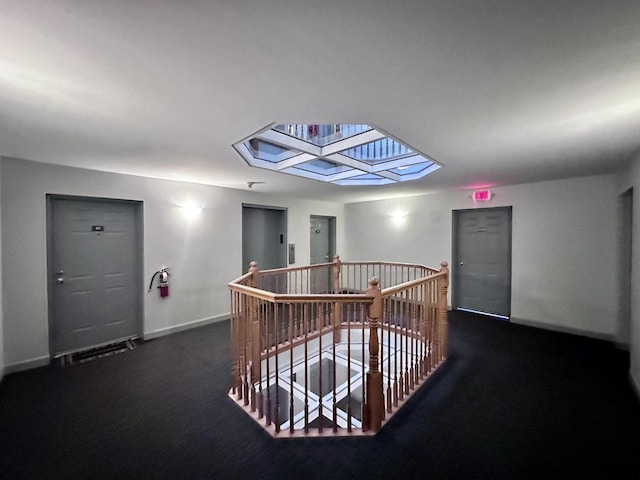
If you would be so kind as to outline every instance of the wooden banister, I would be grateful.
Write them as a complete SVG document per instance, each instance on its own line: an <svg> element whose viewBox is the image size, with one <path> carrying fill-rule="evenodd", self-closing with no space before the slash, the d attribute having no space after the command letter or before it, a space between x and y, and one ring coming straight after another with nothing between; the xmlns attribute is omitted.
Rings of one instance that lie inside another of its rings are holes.
<svg viewBox="0 0 640 480"><path fill-rule="evenodd" d="M438 279L438 289L439 291L438 306L439 324L438 345L440 349L439 356L444 358L447 352L448 322L447 315L448 317L448 307L447 294L449 282L449 271L447 262L442 262L440 271L444 275Z"/></svg>
<svg viewBox="0 0 640 480"><path fill-rule="evenodd" d="M337 256L329 263L310 266L260 271L256 262L251 262L248 272L230 283L232 374L230 396L274 435L374 434L385 422L444 360L447 349L447 295L449 280L448 265L443 261L440 271L417 264L385 262L344 262ZM322 279L326 293L314 293L314 279Z"/></svg>
<svg viewBox="0 0 640 480"><path fill-rule="evenodd" d="M334 258L332 269L333 281L333 294L338 296L341 292L341 264L340 257L336 255ZM341 319L339 313L339 303L334 301L333 307L332 324L334 333L333 338L334 344L339 343L340 339L340 327Z"/></svg>
<svg viewBox="0 0 640 480"><path fill-rule="evenodd" d="M369 282L367 290L367 295L374 298L373 302L367 306L367 313L369 324L369 370L366 375L366 384L365 417L362 428L376 432L381 428L382 421L384 417L384 403L382 379L382 374L379 370L379 337L378 332L379 322L382 317L382 301L381 292L378 283L378 279L374 277Z"/></svg>
<svg viewBox="0 0 640 480"><path fill-rule="evenodd" d="M381 295L384 297L388 297L397 293L414 287L424 283L425 279L424 278L420 278L415 280L409 281L392 287L386 288L381 291ZM446 272L440 270L439 272L428 277L432 281L448 275L448 271Z"/></svg>

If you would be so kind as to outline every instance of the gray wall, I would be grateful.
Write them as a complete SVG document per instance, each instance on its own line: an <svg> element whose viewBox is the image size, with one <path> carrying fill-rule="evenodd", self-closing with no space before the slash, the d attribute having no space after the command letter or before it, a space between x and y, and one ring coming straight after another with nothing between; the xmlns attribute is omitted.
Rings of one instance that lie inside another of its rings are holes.
<svg viewBox="0 0 640 480"><path fill-rule="evenodd" d="M5 366L4 351L4 331L3 308L2 285L2 255L0 255L0 382L4 375ZM2 224L1 220L2 202L1 180L2 174L1 163L2 165L2 159L0 156L0 252L4 251L3 250L2 245Z"/></svg>
<svg viewBox="0 0 640 480"><path fill-rule="evenodd" d="M0 165L2 264L4 303L5 368L7 372L33 367L48 362L49 352L46 245L46 194L74 195L137 200L144 202L144 303L143 334L150 338L211 321L227 318L230 309L227 283L245 272L241 269L241 203L278 206L288 209L288 241L297 244L297 264L307 264L309 260L309 218L311 214L342 217L343 207L338 204L287 199L240 190L106 173L7 158L3 158ZM171 267L170 296L164 300L154 291L147 294L146 290L151 274L164 265ZM204 209L199 217L188 220L179 206L189 202L197 204Z"/></svg>
<svg viewBox="0 0 640 480"><path fill-rule="evenodd" d="M617 288L617 242L618 189L616 176L610 175L495 188L493 200L477 207L513 206L512 238L512 321L618 341ZM428 195L365 203L345 205L346 240L344 254L350 260L385 260L418 262L437 267L443 261L452 262L452 210L475 208L469 197L470 191L459 190ZM407 215L403 223L397 224L391 216L397 211Z"/></svg>
<svg viewBox="0 0 640 480"><path fill-rule="evenodd" d="M632 381L639 396L640 396L640 295L636 294L640 291L640 153L638 153L634 159L629 169L620 176L620 194L624 193L629 188L634 187L633 204L632 236L631 269L631 322L629 336L630 334L630 374Z"/></svg>
<svg viewBox="0 0 640 480"><path fill-rule="evenodd" d="M337 216L337 252L345 260L389 260L425 263L434 266L451 259L451 221L453 209L474 208L465 190L383 201L343 205L264 195L253 192L76 169L2 157L0 161L0 241L2 246L0 304L0 365L7 373L48 362L48 311L46 287L46 193L140 200L144 202L144 335L151 337L227 317L229 310L227 282L241 274L241 203L288 208L288 243L296 243L296 266L309 263L309 215ZM620 338L617 312L619 195L629 186L640 185L640 155L623 177L610 175L495 188L495 195L489 206L513 206L513 272L512 321L601 337L630 344L633 377L637 387L640 383L640 297L633 297L629 338ZM166 300L145 292L150 275L164 264L172 267L171 294ZM181 214L180 205L190 200L205 208L199 218L190 221ZM640 241L633 241L633 289L640 288ZM634 212L634 238L640 238L640 196L636 190ZM391 216L397 210L407 215L403 223L396 224Z"/></svg>

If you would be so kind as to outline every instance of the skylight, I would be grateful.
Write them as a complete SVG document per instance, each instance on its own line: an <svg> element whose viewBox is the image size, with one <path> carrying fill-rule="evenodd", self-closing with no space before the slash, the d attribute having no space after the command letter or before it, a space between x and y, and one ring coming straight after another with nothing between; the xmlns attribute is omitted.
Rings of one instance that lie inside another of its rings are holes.
<svg viewBox="0 0 640 480"><path fill-rule="evenodd" d="M232 145L250 166L257 167L340 185L382 185L419 179L439 169L441 166L428 157L396 139L366 124L276 124L267 127L252 136Z"/></svg>

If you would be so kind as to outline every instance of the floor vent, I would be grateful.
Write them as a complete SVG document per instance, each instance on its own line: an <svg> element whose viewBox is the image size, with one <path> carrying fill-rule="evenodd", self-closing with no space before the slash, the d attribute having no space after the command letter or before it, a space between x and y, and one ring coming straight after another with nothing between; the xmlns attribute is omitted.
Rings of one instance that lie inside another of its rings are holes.
<svg viewBox="0 0 640 480"><path fill-rule="evenodd" d="M128 340L121 341L106 345L81 351L65 354L55 359L57 364L64 367L87 362L96 359L135 349L137 340L135 339L126 339Z"/></svg>

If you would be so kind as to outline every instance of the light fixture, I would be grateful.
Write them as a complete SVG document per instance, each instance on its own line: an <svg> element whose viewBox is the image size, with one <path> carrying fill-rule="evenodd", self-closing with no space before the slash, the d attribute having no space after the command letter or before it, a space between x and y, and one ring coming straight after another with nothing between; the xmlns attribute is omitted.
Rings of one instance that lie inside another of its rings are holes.
<svg viewBox="0 0 640 480"><path fill-rule="evenodd" d="M182 207L182 209L183 213L186 218L190 219L194 219L198 217L201 213L203 209L202 207L197 206L194 204L187 204Z"/></svg>
<svg viewBox="0 0 640 480"><path fill-rule="evenodd" d="M397 210L391 214L391 217L394 224L399 226L405 222L407 218L407 214L400 210Z"/></svg>

